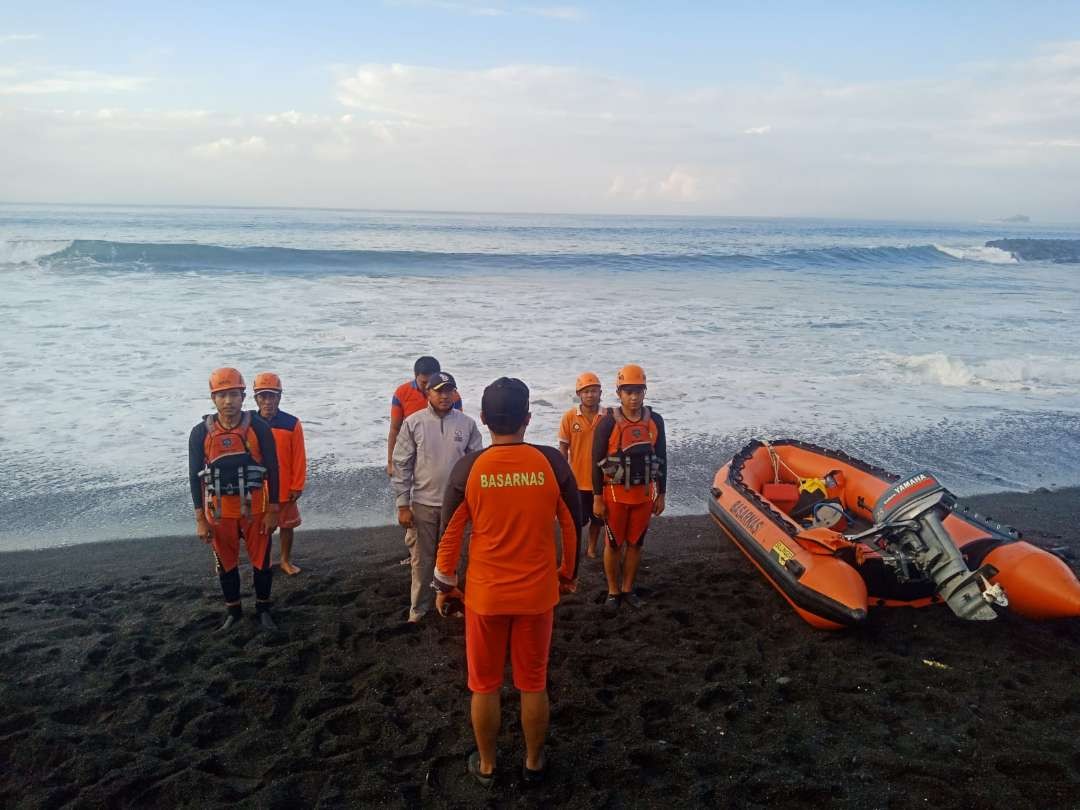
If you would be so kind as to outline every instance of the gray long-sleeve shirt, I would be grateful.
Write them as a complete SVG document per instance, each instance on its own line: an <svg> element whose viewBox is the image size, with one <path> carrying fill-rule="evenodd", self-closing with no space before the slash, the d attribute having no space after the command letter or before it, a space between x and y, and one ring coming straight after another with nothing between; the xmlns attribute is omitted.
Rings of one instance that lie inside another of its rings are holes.
<svg viewBox="0 0 1080 810"><path fill-rule="evenodd" d="M474 420L460 411L452 410L441 418L430 405L426 408L411 415L405 419L398 435L393 454L394 475L392 480L397 507L408 506L414 503L441 508L445 487L451 470L457 460L468 453L481 449L483 445L481 434Z"/></svg>

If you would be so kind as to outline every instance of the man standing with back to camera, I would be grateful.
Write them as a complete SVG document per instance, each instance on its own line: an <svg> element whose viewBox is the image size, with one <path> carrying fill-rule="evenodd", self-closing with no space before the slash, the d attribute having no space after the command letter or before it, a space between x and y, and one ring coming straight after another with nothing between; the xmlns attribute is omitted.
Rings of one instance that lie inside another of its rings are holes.
<svg viewBox="0 0 1080 810"><path fill-rule="evenodd" d="M529 419L529 389L520 379L502 377L487 387L482 397L481 420L490 430L491 446L458 460L451 473L442 507L446 528L440 541L433 585L439 593L436 603L441 614L450 598L460 596L456 572L467 523L472 525L465 595L465 632L468 685L472 692L471 719L478 750L468 757L467 772L485 788L494 783L505 657L510 651L514 683L521 695L521 719L527 755L520 774L525 783L540 782L545 774L544 748L550 713L546 682L554 611L561 592L575 591L579 550L579 493L569 465L556 448L523 443ZM562 563L557 567L554 524L558 519L562 542Z"/></svg>

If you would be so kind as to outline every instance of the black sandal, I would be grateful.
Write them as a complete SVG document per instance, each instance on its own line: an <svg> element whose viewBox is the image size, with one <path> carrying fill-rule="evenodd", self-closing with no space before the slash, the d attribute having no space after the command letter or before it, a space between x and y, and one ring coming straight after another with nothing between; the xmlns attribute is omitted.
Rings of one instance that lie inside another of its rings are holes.
<svg viewBox="0 0 1080 810"><path fill-rule="evenodd" d="M535 785L543 782L546 776L547 768L546 752L542 752L540 759L540 767L537 769L531 769L523 762L521 772L522 782L529 785Z"/></svg>
<svg viewBox="0 0 1080 810"><path fill-rule="evenodd" d="M467 771L482 787L490 789L493 785L495 781L495 770L490 774L485 775L480 770L480 755L478 750L470 754L467 763Z"/></svg>

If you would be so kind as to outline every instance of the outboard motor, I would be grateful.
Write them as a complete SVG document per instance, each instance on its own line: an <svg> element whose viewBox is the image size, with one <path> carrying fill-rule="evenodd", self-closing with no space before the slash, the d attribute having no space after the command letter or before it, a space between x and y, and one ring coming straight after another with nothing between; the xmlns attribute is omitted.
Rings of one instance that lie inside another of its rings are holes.
<svg viewBox="0 0 1080 810"><path fill-rule="evenodd" d="M1005 606L1008 602L1000 585L991 585L988 580L998 572L988 564L974 572L969 570L959 550L945 529L942 521L955 504L956 498L943 487L932 473L924 471L915 474L899 482L881 495L873 509L874 529L882 534L899 567L898 574L907 575L907 565L909 561L924 575L932 580L938 593L958 617L968 620L991 620L998 617L990 603Z"/></svg>

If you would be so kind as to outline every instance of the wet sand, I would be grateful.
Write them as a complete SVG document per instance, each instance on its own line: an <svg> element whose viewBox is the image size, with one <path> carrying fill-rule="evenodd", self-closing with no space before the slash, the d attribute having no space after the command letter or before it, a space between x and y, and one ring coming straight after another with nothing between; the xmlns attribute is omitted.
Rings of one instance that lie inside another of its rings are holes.
<svg viewBox="0 0 1080 810"><path fill-rule="evenodd" d="M465 775L465 758L472 749L461 623L439 618L417 626L404 625L408 578L399 529L297 533L295 558L306 570L296 578L275 578L276 639L255 630L249 570L244 564L246 622L229 636L214 634L223 614L209 550L193 537L147 539L0 555L0 764L0 806L15 808L477 806L659 807L1062 808L1080 806L1080 619L1039 625L1012 616L986 624L962 624L940 605L922 610L878 610L860 630L824 634L805 625L704 516L657 520L651 532L639 581L646 608L605 619L599 607L605 590L598 562L582 561L582 588L557 609L550 678L552 705L548 782L526 789L516 775L523 754L516 692L505 690L498 784L487 793ZM1021 528L1029 540L1057 551L1080 570L1080 491L969 497L974 508Z"/></svg>

